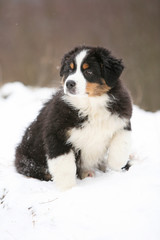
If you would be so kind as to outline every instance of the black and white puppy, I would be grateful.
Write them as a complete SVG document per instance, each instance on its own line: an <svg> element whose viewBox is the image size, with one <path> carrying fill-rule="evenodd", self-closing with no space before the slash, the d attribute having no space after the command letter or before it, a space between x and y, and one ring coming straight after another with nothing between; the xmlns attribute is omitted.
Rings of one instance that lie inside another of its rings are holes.
<svg viewBox="0 0 160 240"><path fill-rule="evenodd" d="M65 189L73 187L76 183L76 176L82 179L87 176L94 176L94 169L98 168L103 171L108 167L114 170L120 170L127 164L130 151L131 141L131 127L130 120L132 112L132 106L130 97L126 89L119 78L124 68L121 60L119 60L112 56L110 52L104 48L83 46L74 49L65 55L62 61L60 72L63 83L63 88L60 88L50 101L47 102L40 112L36 119L27 129L20 144L16 150L16 154L15 165L18 172L27 176L45 180L55 179L54 180L60 189Z"/></svg>

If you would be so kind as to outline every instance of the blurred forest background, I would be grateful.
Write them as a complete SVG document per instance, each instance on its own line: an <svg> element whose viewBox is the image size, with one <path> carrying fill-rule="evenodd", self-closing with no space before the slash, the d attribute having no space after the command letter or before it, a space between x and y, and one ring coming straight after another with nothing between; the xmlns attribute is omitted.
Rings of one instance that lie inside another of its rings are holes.
<svg viewBox="0 0 160 240"><path fill-rule="evenodd" d="M125 69L121 77L129 89L133 97L134 103L148 110L154 111L160 109L160 0L61 0L0 0L0 86L7 82L20 81L27 85L38 86L58 86L60 83L59 70L61 59L66 52L75 46L83 44L97 46L102 46L110 49L117 58L122 58L125 66Z"/></svg>

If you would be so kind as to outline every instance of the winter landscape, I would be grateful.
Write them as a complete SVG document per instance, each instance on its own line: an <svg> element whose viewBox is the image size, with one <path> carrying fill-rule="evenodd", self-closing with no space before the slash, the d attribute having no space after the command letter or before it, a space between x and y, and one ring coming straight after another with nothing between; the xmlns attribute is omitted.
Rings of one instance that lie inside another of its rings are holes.
<svg viewBox="0 0 160 240"><path fill-rule="evenodd" d="M15 148L20 141L24 131L28 125L36 116L43 104L56 90L47 88L36 88L26 87L19 82L15 83L9 83L0 88L0 192L0 240L39 240L43 239L50 240L136 240L160 240L160 111L155 113L147 112L134 106L133 110L132 125L133 132L132 137L132 148L131 157L133 164L129 171L116 172L110 171L103 173L97 171L95 178L87 178L83 180L77 180L77 186L68 191L62 192L58 190L53 182L45 182L30 178L27 178L15 172L14 161Z"/></svg>

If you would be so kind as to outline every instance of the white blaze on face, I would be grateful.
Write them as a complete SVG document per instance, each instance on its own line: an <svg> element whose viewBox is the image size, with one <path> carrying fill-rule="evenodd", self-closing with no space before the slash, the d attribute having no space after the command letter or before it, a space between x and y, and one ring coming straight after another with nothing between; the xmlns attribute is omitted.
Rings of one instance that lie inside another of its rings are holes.
<svg viewBox="0 0 160 240"><path fill-rule="evenodd" d="M67 78L65 82L64 90L65 94L68 93L66 85L67 82L71 80L75 82L76 84L76 95L84 95L86 92L86 79L85 79L81 70L81 66L84 59L87 54L87 50L84 50L82 51L77 55L75 59L76 65L76 71L72 74L70 74Z"/></svg>

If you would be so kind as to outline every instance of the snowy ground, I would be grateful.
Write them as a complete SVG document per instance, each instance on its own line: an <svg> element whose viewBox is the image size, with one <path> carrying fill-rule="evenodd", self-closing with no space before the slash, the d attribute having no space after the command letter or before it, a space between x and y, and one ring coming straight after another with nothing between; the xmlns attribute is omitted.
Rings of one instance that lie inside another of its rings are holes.
<svg viewBox="0 0 160 240"><path fill-rule="evenodd" d="M154 113L146 112L134 106L132 122L133 136L132 156L135 162L128 172L122 172L120 173L111 171L106 173L97 172L96 177L77 181L77 186L72 189L65 192L59 192L56 188L53 182L44 182L34 179L29 179L15 172L13 164L15 147L20 140L24 130L28 125L36 116L44 101L48 100L53 91L50 89L38 89L28 88L19 83L4 85L0 90L0 187L0 239L5 240L39 240L43 239L50 240L134 240L160 240L160 112Z"/></svg>

